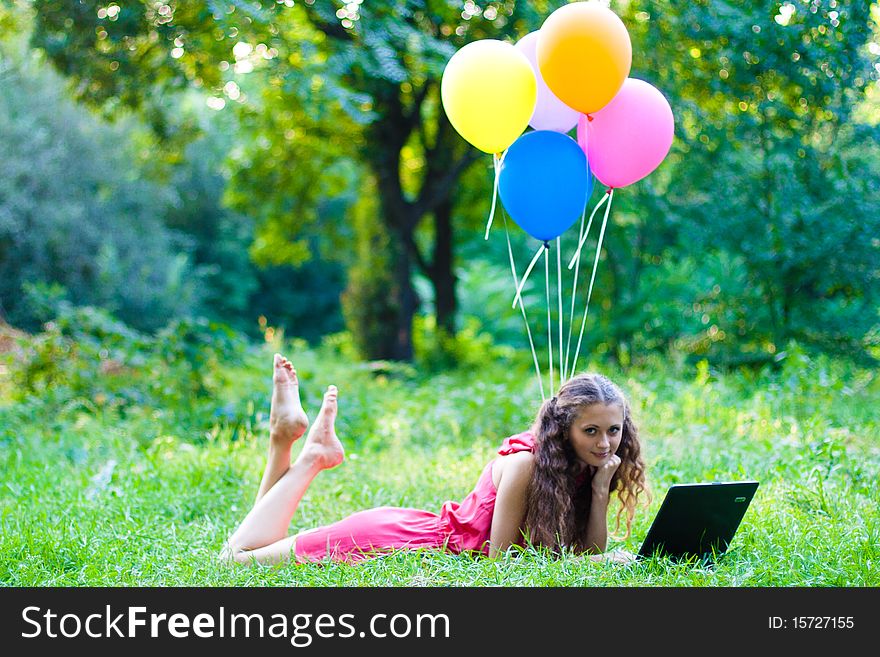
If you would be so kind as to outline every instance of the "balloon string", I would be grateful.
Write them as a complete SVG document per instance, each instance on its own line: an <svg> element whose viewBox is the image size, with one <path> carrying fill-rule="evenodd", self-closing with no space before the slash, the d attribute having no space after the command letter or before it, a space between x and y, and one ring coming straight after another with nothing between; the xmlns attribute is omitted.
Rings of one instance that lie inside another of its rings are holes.
<svg viewBox="0 0 880 657"><path fill-rule="evenodd" d="M570 308L570 315L568 336L565 353L565 357L566 371L573 373L574 369L568 370L568 366L570 353L570 347L574 317L577 283L579 272L579 268L580 258L577 257L574 275L572 282L572 292ZM579 243L583 239L584 231L584 224L586 216L586 204L581 219L579 235Z"/></svg>
<svg viewBox="0 0 880 657"><path fill-rule="evenodd" d="M504 154L493 153L494 178L492 200L492 201L484 238L486 240L488 240L490 228L494 217L498 192L500 172L502 161L503 163Z"/></svg>
<svg viewBox="0 0 880 657"><path fill-rule="evenodd" d="M586 156L588 151L587 140L587 116L581 112L578 117L577 131L576 132L578 144Z"/></svg>
<svg viewBox="0 0 880 657"><path fill-rule="evenodd" d="M536 352L528 321L524 304L520 302L520 308L525 325L529 341L539 387L541 392L542 402L546 399L543 387L543 382ZM504 223L505 230L512 276L514 281L515 287L518 287L516 268L511 245L506 215L502 210L502 216Z"/></svg>
<svg viewBox="0 0 880 657"><path fill-rule="evenodd" d="M549 277L549 247L546 242L543 244L545 256L545 278L546 300L547 311L548 341L549 364L550 376L550 391L553 395L555 390L554 381L553 359L552 336L552 332L550 306Z"/></svg>
<svg viewBox="0 0 880 657"><path fill-rule="evenodd" d="M532 259L517 288L515 297L512 306L514 309L519 301L521 303L521 292L524 285L536 263L544 249L544 245L542 244Z"/></svg>
<svg viewBox="0 0 880 657"><path fill-rule="evenodd" d="M568 266L568 270L572 268L579 257L585 241L586 241L594 217L599 208L608 200L611 190L609 189L603 196L594 208L590 216L586 231L581 236L577 249Z"/></svg>
<svg viewBox="0 0 880 657"><path fill-rule="evenodd" d="M556 240L557 252L557 280L558 302L559 345L558 360L559 358L560 384L565 380L565 371L562 359L563 353L563 318L562 295L562 278L561 255L561 239L558 235Z"/></svg>
<svg viewBox="0 0 880 657"><path fill-rule="evenodd" d="M573 363L572 371L575 370L581 344L594 282L600 253L613 197L613 189L609 189L607 195L608 201L600 231L589 288L583 317Z"/></svg>

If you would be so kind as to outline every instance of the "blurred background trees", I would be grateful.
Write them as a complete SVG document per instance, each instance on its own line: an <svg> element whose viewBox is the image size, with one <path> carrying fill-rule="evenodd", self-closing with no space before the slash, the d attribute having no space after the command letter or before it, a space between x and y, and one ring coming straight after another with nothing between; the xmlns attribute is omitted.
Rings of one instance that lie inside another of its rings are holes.
<svg viewBox="0 0 880 657"><path fill-rule="evenodd" d="M713 281L693 303L693 312L709 318L708 352L730 360L764 358L793 338L836 352L859 352L878 317L880 287L877 280L880 189L877 184L878 133L876 116L865 121L866 94L877 78L876 4L830 1L769 3L767 12L739 3L640 2L629 5L629 26L646 51L635 73L654 78L659 88L668 89L672 106L678 109L676 183L666 190L669 209L679 220L679 254L700 258Z"/></svg>
<svg viewBox="0 0 880 657"><path fill-rule="evenodd" d="M413 359L414 344L448 365L463 358L456 339L486 346L475 335L528 352L522 318L509 308L513 292L500 213L488 241L482 239L491 196L491 158L473 150L451 129L439 103L439 83L445 61L463 44L482 37L517 40L564 2L330 1L78 2L7 0L0 5L0 314L8 323L33 332L66 304L99 306L140 331L154 331L174 320L204 316L254 336L273 327L313 342L344 330L363 358ZM582 349L626 364L652 352L681 352L722 364L773 362L792 340L815 349L869 359L880 345L880 220L876 85L880 56L877 5L853 0L794 0L755 7L720 1L634 0L611 3L629 29L635 55L631 76L644 78L665 92L676 115L676 139L669 157L654 174L616 195ZM546 343L542 289L527 293L537 345ZM511 225L512 248L521 268L537 245Z"/></svg>

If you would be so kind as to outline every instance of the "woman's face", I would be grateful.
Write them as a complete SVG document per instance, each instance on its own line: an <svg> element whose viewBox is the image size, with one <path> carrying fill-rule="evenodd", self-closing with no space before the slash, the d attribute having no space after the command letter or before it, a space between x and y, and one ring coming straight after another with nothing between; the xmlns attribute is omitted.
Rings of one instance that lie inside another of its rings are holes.
<svg viewBox="0 0 880 657"><path fill-rule="evenodd" d="M584 464L595 468L604 464L618 449L621 439L623 427L623 407L618 403L608 404L597 403L582 408L571 425L569 432L570 439L577 458Z"/></svg>

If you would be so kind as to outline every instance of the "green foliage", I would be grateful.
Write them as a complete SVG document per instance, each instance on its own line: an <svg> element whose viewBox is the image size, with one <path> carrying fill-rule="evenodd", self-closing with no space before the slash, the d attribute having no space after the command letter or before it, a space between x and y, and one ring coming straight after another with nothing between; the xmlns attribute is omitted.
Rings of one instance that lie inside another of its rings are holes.
<svg viewBox="0 0 880 657"><path fill-rule="evenodd" d="M880 178L875 127L861 123L868 85L876 83L876 55L864 46L873 37L865 3L843 2L834 7L801 4L789 26L778 24L779 2L763 8L716 2L633 2L616 5L633 38L633 76L649 80L668 96L676 118L676 139L667 160L649 177L615 194L584 338L586 353L612 356L623 364L642 361L653 351L680 353L726 366L771 364L790 339L810 348L865 358L876 350L880 264L877 206ZM528 349L521 318L509 313L506 241L497 217L488 244L474 236L461 247L461 313L479 315L496 339ZM491 172L474 165L462 189L461 219L484 223L490 200ZM537 344L546 344L546 330L535 316L546 308L542 289L527 303ZM521 231L512 227L513 249L521 273L535 246L522 247ZM579 290L585 287L590 275L582 266ZM596 227L584 250L594 253ZM588 207L592 208L604 191L599 185Z"/></svg>
<svg viewBox="0 0 880 657"><path fill-rule="evenodd" d="M462 328L453 335L436 325L435 318L431 315L415 317L413 341L415 353L414 364L423 372L437 373L458 368L465 370L478 371L489 362L500 363L514 358L515 350L509 346L496 345L491 334L484 330L477 317L467 317Z"/></svg>
<svg viewBox="0 0 880 657"><path fill-rule="evenodd" d="M57 320L46 324L43 331L30 338L20 339L21 354L12 361L9 371L16 401L23 402L32 397L53 398L64 401L77 397L92 398L99 394L116 394L124 389L124 382L114 376L122 362L129 360L129 354L143 350L145 342L142 335L122 324L101 309L87 307L75 308L63 302Z"/></svg>
<svg viewBox="0 0 880 657"><path fill-rule="evenodd" d="M72 12L53 0L35 2L37 28L31 40L76 84L77 97L112 114L122 106L140 109L162 135L175 123L153 99L190 85L212 93L215 108L229 100L239 110L241 138L231 153L237 167L226 200L233 207L258 219L251 255L263 264L302 264L312 256L316 244L340 244L352 231L339 230L324 202L330 197L345 197L362 186L354 182L371 173L378 178L382 201L376 218L402 243L386 255L397 279L385 294L397 295L386 304L366 304L360 314L376 311L376 316L351 326L382 323L392 310L396 343L362 336L375 352L383 345L405 359L416 300L413 296L408 273L415 266L438 277L434 285L452 286L449 257L430 263L411 242L418 225L447 195L461 172L475 157L473 150L456 137L439 108L439 80L446 62L459 46L481 37L517 37L539 26L542 15L562 2L521 3L507 2L465 13L456 2L428 3L410 0L356 5L340 3L297 3L289 7L276 2L211 4L208 11L174 5L162 14L140 5L109 12L97 3L84 3ZM339 260L350 264L353 254L351 250Z"/></svg>
<svg viewBox="0 0 880 657"><path fill-rule="evenodd" d="M878 320L880 244L874 237L880 228L874 207L879 203L876 128L854 121L868 86L877 80L876 57L865 45L872 40L870 3L845 1L827 5L799 3L770 4L761 9L724 2L645 2L630 3L625 15L634 43L634 75L646 77L666 93L677 116L676 142L667 164L640 189L631 210L651 217L651 229L668 240L658 244L643 220L624 229L638 245L639 256L689 257L700 263L701 277L714 273L701 263L723 262L738 263L732 277L716 278L720 291L707 301L692 297L690 305L703 305L711 326L728 338L714 341L713 358L734 362L759 350L769 357L790 339L853 355L866 352L867 340Z"/></svg>
<svg viewBox="0 0 880 657"><path fill-rule="evenodd" d="M323 335L341 329L342 321L338 298L344 284L344 268L339 256L341 246L334 248L329 240L310 235L298 240L287 239L295 233L293 227L283 235L270 236L265 232L280 228L280 224L263 222L260 213L264 207L251 196L239 197L230 192L230 180L239 175L261 176L267 166L277 172L284 170L260 159L245 163L238 159L231 162L227 159L241 125L233 115L188 108L182 110L200 116L204 127L202 135L187 145L180 161L158 166L157 174L166 177L176 202L165 215L165 224L187 237L187 250L201 281L199 304L205 316L256 336L260 317L274 327L315 342ZM345 228L338 203L325 202L327 220ZM265 178L264 184L285 183Z"/></svg>
<svg viewBox="0 0 880 657"><path fill-rule="evenodd" d="M4 156L0 162L0 312L13 324L32 329L40 325L41 301L33 293L42 285L76 304L105 306L129 323L143 329L155 329L173 316L184 314L194 301L196 278L186 255L179 252L175 236L164 228L161 218L170 200L165 190L143 179L126 146L129 134L139 129L134 121L125 121L113 130L103 126L81 109L64 100L57 77L46 72L34 57L23 56L13 45L0 45L9 68L0 101L0 140L4 145ZM26 294L25 285L37 286Z"/></svg>
<svg viewBox="0 0 880 657"><path fill-rule="evenodd" d="M361 357L370 360L383 357L393 345L397 311L393 292L394 278L390 266L393 260L392 249L396 246L376 217L378 209L375 197L366 192L353 208L350 217L355 233L356 254L354 263L349 271L348 285L342 297L343 314L355 340L357 351Z"/></svg>
<svg viewBox="0 0 880 657"><path fill-rule="evenodd" d="M312 340L342 327L338 299L342 285L343 267L317 252L309 267L276 266L261 270L249 259L248 246L255 242L255 216L223 206L230 175L226 158L240 127L232 114L218 114L204 107L204 96L193 93L172 97L164 105L173 112L180 141L159 143L132 116L120 115L116 126L102 122L66 100L62 83L36 54L25 55L21 41L27 33L27 12L17 11L21 33L2 37L3 70L8 77L9 93L3 95L0 133L7 147L0 183L0 314L14 324L33 331L52 317L57 302L101 306L141 330L155 331L174 318L200 314L257 336L257 318L264 315L272 324ZM198 126L198 136L186 127Z"/></svg>
<svg viewBox="0 0 880 657"><path fill-rule="evenodd" d="M484 37L514 40L534 29L562 2L495 2L463 9L460 2L403 0L352 4L342 2L169 4L170 15L138 2L110 15L101 3L42 0L1 15L22 35L33 20L32 44L62 71L76 97L115 116L137 107L169 151L186 152L177 169L158 162L148 179L170 176L171 187L124 187L125 194L141 200L133 215L155 242L104 244L89 234L74 244L47 240L62 273L36 276L13 255L20 252L45 269L47 261L23 235L45 245L48 230L21 228L30 215L2 213L4 193L40 217L68 234L76 215L105 236L117 225L95 219L94 203L32 207L34 194L0 192L0 264L14 285L0 290L4 314L32 329L39 324L18 279L64 286L55 292L75 303L102 304L140 328L154 328L187 309L253 332L256 316L315 342L343 325L336 298L347 285L345 318L365 356L387 355L395 336L408 335L407 312L430 312L431 288L444 277L432 278L436 230L430 204L452 193L461 318L477 317L496 343L527 349L521 318L507 310L507 248L497 229L488 244L481 239L491 188L491 171L484 159L469 165L469 149L444 121L438 83L447 58L465 43ZM877 53L869 45L876 38L877 8L858 0L774 2L757 8L743 3L673 0L634 0L610 5L622 16L633 41L633 76L649 80L668 96L676 117L676 139L668 159L650 177L616 194L585 337L585 351L632 364L662 349L727 366L773 364L789 342L857 358L878 353L879 176L876 115ZM372 218L393 241L381 248L353 219L361 196L370 196ZM45 170L60 182L90 150L69 139L74 155ZM14 157L0 181L27 177L26 166L43 164ZM43 133L24 104L18 141ZM456 348L436 339L429 362L442 363ZM83 182L104 190L101 206L116 211L105 177ZM514 234L517 262L527 261L530 244ZM151 217L160 215L177 233L170 237ZM536 340L546 342L545 327L533 320ZM3 235L11 233L20 241L4 250ZM541 310L543 295L532 295L529 308ZM254 271L245 252L268 270ZM415 274L418 299L406 288ZM140 162L127 176L140 182Z"/></svg>
<svg viewBox="0 0 880 657"><path fill-rule="evenodd" d="M173 320L154 335L145 334L130 328L102 309L90 307L77 307L63 302L55 309L54 317L39 334L18 338L18 349L6 356L12 399L20 404L39 400L50 410L70 405L123 414L134 407L175 408L180 416L176 421L182 425L198 423L215 412L214 397L226 382L225 362L242 357L245 344L240 336L224 325L201 318Z"/></svg>
<svg viewBox="0 0 880 657"><path fill-rule="evenodd" d="M508 261L507 252L493 254L491 259L485 255L470 258L470 253L463 254L462 263L456 273L459 280L459 295L460 313L466 322L471 318L478 319L484 330L493 335L493 340L499 344L528 348L525 327L520 311L510 308L516 290ZM529 312L530 324L535 328L536 314L544 309L545 301L543 290L539 296L536 286L527 286L523 291L524 304ZM524 250L516 256L522 270L530 255Z"/></svg>
<svg viewBox="0 0 880 657"><path fill-rule="evenodd" d="M174 398L167 400L176 406L188 399L208 398L216 392L219 386L218 377L222 377L222 370L227 361L240 357L243 344L240 337L224 325L201 318L193 319L188 318L174 320L155 335L154 355L174 370L175 386L170 390ZM170 389L164 387L163 394ZM168 380L169 375L161 378Z"/></svg>
<svg viewBox="0 0 880 657"><path fill-rule="evenodd" d="M210 116L209 110L192 107L201 97L190 101L182 99L178 102L180 115L198 117L204 126L203 133L184 146L179 157L155 158L152 152L142 158L152 177L160 181L173 199L163 216L163 223L181 237L181 246L190 258L200 281L198 302L203 312L210 317L230 324L241 330L253 329L254 317L249 311L252 299L260 287L256 269L249 259L246 245L253 241L254 223L252 218L223 207L223 199L228 175L223 165L236 125L225 117Z"/></svg>

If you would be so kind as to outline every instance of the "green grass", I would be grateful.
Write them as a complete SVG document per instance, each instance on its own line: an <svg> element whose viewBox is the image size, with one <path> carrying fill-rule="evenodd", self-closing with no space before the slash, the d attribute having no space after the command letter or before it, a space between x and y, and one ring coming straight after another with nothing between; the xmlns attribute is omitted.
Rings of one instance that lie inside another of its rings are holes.
<svg viewBox="0 0 880 657"><path fill-rule="evenodd" d="M52 396L16 402L5 380L0 409L0 583L7 586L255 585L272 586L880 586L880 435L878 417L880 379L872 372L834 361L795 354L779 372L720 374L661 361L624 373L602 368L630 394L641 433L654 501L638 513L630 539L612 544L635 552L670 483L754 478L762 482L726 557L713 569L656 560L628 565L598 564L573 558L552 559L534 551L493 561L430 551L397 553L358 564L289 565L275 568L221 566L215 558L223 541L249 508L261 477L267 435L271 350L252 348L218 386L210 422L186 408L107 404L102 398ZM338 357L328 349L291 352L300 373L305 407L313 417L326 384L340 387L338 432L349 450L344 465L320 475L300 505L292 529L304 529L374 505L407 505L436 511L446 499L462 500L504 437L528 427L540 397L529 362L489 364L481 371L425 375L405 368L383 376Z"/></svg>

